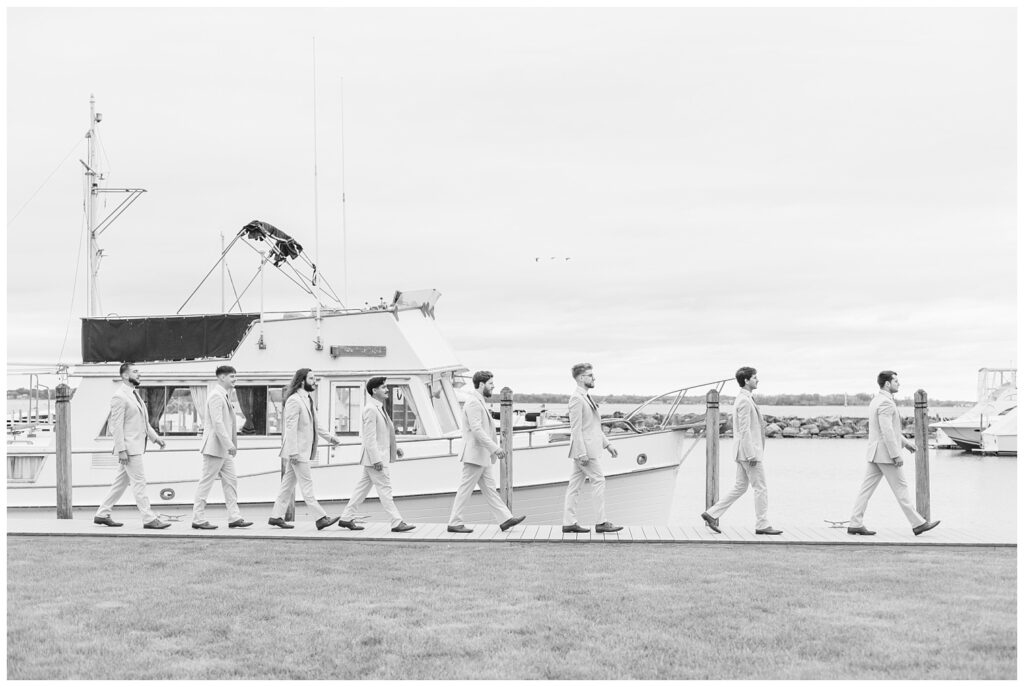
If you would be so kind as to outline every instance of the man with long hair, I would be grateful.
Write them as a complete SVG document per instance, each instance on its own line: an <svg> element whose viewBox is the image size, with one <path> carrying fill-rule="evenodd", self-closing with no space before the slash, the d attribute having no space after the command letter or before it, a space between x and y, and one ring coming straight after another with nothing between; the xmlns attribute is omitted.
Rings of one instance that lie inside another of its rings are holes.
<svg viewBox="0 0 1024 687"><path fill-rule="evenodd" d="M286 463L278 496L267 524L286 529L295 527L283 520L288 503L293 497L297 481L307 507L317 516L316 527L321 530L338 522L338 517L329 517L315 497L309 463L316 455L318 438L322 438L333 445L337 445L341 442L328 432L319 429L312 394L317 388L316 375L308 368L302 368L296 371L284 394L284 414L281 457Z"/></svg>
<svg viewBox="0 0 1024 687"><path fill-rule="evenodd" d="M356 486L339 522L340 527L352 530L364 530L363 526L355 522L358 509L372 488L376 488L380 503L391 520L392 531L398 533L410 531L416 526L405 523L393 501L389 465L403 455L403 450L397 446L395 428L383 405L389 392L385 377L377 376L367 381L366 388L369 398L362 412L361 436L363 449L361 456L363 474Z"/></svg>
<svg viewBox="0 0 1024 687"><path fill-rule="evenodd" d="M464 524L463 511L475 487L479 485L481 493L499 524L502 532L524 521L525 516L513 516L497 492L495 481L490 469L497 460L505 459L506 453L497 443L497 438L492 417L485 404L485 399L492 395L494 386L493 375L490 371L478 371L473 376L473 389L463 407L462 427L463 445L461 459L462 467L462 478L456 494L447 530L454 533L470 533L474 531Z"/></svg>

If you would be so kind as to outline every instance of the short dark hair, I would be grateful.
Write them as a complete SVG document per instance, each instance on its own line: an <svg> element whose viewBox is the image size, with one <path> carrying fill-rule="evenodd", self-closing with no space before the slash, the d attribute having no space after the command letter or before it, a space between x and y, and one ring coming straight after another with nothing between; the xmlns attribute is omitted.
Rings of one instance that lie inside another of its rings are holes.
<svg viewBox="0 0 1024 687"><path fill-rule="evenodd" d="M366 384L366 389L367 393L372 395L373 391L378 388L385 385L386 377L381 376L377 376L369 379Z"/></svg>
<svg viewBox="0 0 1024 687"><path fill-rule="evenodd" d="M119 368L119 375L122 376L129 370L134 363L128 362L126 361L121 364Z"/></svg>
<svg viewBox="0 0 1024 687"><path fill-rule="evenodd" d="M482 370L474 373L472 380L474 389L478 389L481 385L492 379L495 376L490 371Z"/></svg>
<svg viewBox="0 0 1024 687"><path fill-rule="evenodd" d="M576 363L571 369L571 374L574 379L587 372L585 371L594 369L590 363Z"/></svg>
<svg viewBox="0 0 1024 687"><path fill-rule="evenodd" d="M741 388L745 388L748 380L758 373L754 367L745 366L738 369L735 374L737 382Z"/></svg>
<svg viewBox="0 0 1024 687"><path fill-rule="evenodd" d="M219 377L219 376L229 374L234 374L238 372L233 366L227 365L221 365L216 368L215 375Z"/></svg>
<svg viewBox="0 0 1024 687"><path fill-rule="evenodd" d="M890 382L898 373L894 371L890 370L882 370L878 375L877 380L879 388L883 388L886 382Z"/></svg>

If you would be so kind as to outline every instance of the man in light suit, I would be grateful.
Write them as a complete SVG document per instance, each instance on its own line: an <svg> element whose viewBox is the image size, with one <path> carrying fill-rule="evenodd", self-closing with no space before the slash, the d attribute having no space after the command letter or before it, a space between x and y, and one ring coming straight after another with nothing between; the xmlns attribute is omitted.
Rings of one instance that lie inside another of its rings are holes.
<svg viewBox="0 0 1024 687"><path fill-rule="evenodd" d="M319 429L312 394L317 388L317 377L308 367L297 370L284 395L284 404L281 458L286 462L278 496L267 524L290 530L295 527L283 519L289 502L293 497L297 481L306 506L317 516L316 527L321 530L334 524L339 518L328 516L315 497L309 463L316 454L318 437L336 446L341 442L328 432Z"/></svg>
<svg viewBox="0 0 1024 687"><path fill-rule="evenodd" d="M381 505L391 518L392 531L401 533L412 530L416 526L405 523L393 501L389 465L404 455L402 449L397 447L396 436L394 426L383 405L388 395L385 377L373 377L366 383L366 390L370 397L362 412L361 430L363 449L361 457L363 473L339 521L339 526L353 530L366 529L354 521L359 508L372 487L376 488Z"/></svg>
<svg viewBox="0 0 1024 687"><path fill-rule="evenodd" d="M203 474L197 486L193 512L192 529L212 530L218 527L206 520L205 511L207 500L214 481L220 477L229 519L228 528L242 528L252 526L252 522L244 520L241 516L237 501L237 475L235 467L235 459L237 451L237 420L228 395L235 386L236 369L228 364L216 368L217 382L209 391L204 414L201 453L203 457Z"/></svg>
<svg viewBox="0 0 1024 687"><path fill-rule="evenodd" d="M571 373L578 386L570 396L568 406L570 425L569 457L574 463L569 481L564 506L563 533L587 533L590 529L580 526L577 521L576 511L583 482L589 478L592 486L593 499L597 522L594 529L598 533L611 533L624 529L606 520L604 495L605 479L600 460L603 450L607 449L613 458L617 457L617 451L610 443L601 428L601 420L597 404L589 395L589 390L594 388L596 380L592 366L587 363L580 363L573 366Z"/></svg>
<svg viewBox="0 0 1024 687"><path fill-rule="evenodd" d="M119 463L116 476L110 490L94 515L94 523L118 528L124 524L112 520L112 509L130 483L134 493L137 506L143 517L143 527L149 529L162 529L169 527L170 523L162 522L152 510L147 496L143 461L147 440L155 441L163 450L165 442L149 424L148 410L137 389L141 382L141 373L136 365L126 362L119 367L121 381L111 400L108 428L114 439L113 453L118 456Z"/></svg>
<svg viewBox="0 0 1024 687"><path fill-rule="evenodd" d="M756 369L749 367L740 367L735 376L740 388L735 401L734 412L734 458L737 464L736 481L733 488L725 497L700 515L713 532L720 533L718 518L752 485L755 495L756 535L778 535L783 532L769 525L767 514L767 490L763 463L765 443L765 424L760 411L752 396L752 392L758 388L759 380Z"/></svg>
<svg viewBox="0 0 1024 687"><path fill-rule="evenodd" d="M869 499L883 476L888 483L905 515L912 526L914 534L918 535L937 526L940 521L926 521L917 511L911 501L907 483L901 469L903 462L901 447L913 452L917 451L914 443L902 436L902 424L893 395L899 390L900 384L897 373L888 369L879 373L877 380L880 390L870 403L868 421L867 470L853 509L848 528L848 534L869 536L877 533L864 527L863 520Z"/></svg>
<svg viewBox="0 0 1024 687"><path fill-rule="evenodd" d="M486 406L485 399L492 395L494 386L493 375L490 371L477 371L473 377L473 388L463 407L462 425L463 447L460 459L462 464L462 478L455 497L447 531L455 533L472 533L472 529L465 526L462 512L475 487L479 485L481 493L494 514L501 530L505 531L523 521L526 516L513 516L497 492L495 480L490 469L497 461L506 458L506 453L498 444L492 417Z"/></svg>

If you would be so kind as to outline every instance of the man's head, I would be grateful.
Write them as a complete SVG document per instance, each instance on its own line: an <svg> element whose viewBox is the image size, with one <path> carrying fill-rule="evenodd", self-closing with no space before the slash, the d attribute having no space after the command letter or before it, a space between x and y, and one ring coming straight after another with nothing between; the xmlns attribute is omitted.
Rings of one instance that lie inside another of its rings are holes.
<svg viewBox="0 0 1024 687"><path fill-rule="evenodd" d="M878 374L877 381L880 389L892 393L896 393L899 389L900 385L897 372L889 370L884 370Z"/></svg>
<svg viewBox="0 0 1024 687"><path fill-rule="evenodd" d="M215 373L219 384L227 390L231 389L235 386L236 378L236 370L233 366L227 365L222 365L217 367Z"/></svg>
<svg viewBox="0 0 1024 687"><path fill-rule="evenodd" d="M588 363L578 363L572 367L571 372L572 376L578 385L587 389L595 388L595 380L592 365Z"/></svg>
<svg viewBox="0 0 1024 687"><path fill-rule="evenodd" d="M388 397L388 388L385 383L386 381L386 377L378 376L369 379L366 385L366 391L371 397L382 403Z"/></svg>
<svg viewBox="0 0 1024 687"><path fill-rule="evenodd" d="M742 388L752 392L758 387L759 381L756 368L745 366L738 369L735 374L738 385Z"/></svg>
<svg viewBox="0 0 1024 687"><path fill-rule="evenodd" d="M483 370L475 372L472 379L474 388L486 398L492 395L494 386L493 375L490 371Z"/></svg>
<svg viewBox="0 0 1024 687"><path fill-rule="evenodd" d="M134 387L138 387L141 382L141 374L137 366L129 362L123 362L119 368L119 373L122 380L123 381L130 384Z"/></svg>

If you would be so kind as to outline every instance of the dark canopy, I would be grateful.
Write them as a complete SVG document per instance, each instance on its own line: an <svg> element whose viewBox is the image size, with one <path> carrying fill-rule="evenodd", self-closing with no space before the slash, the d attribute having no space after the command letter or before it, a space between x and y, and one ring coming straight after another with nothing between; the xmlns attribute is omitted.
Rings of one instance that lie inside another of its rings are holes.
<svg viewBox="0 0 1024 687"><path fill-rule="evenodd" d="M82 318L82 344L83 362L144 362L231 357L252 323L260 315L247 313L174 317L120 318Z"/></svg>

